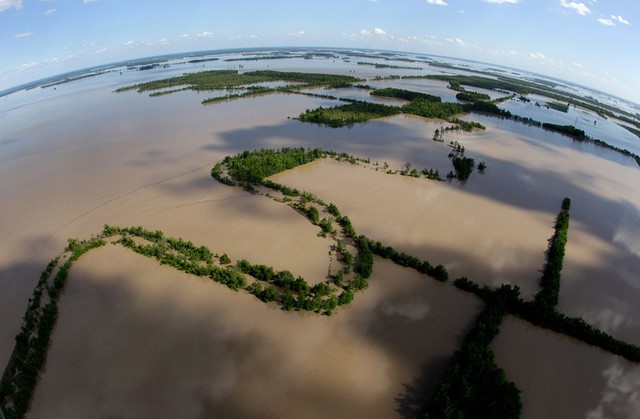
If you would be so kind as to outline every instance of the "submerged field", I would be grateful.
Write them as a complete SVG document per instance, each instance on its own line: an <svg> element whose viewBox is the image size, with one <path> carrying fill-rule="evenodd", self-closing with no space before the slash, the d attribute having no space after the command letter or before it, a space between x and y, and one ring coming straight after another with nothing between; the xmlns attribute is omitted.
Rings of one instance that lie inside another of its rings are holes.
<svg viewBox="0 0 640 419"><path fill-rule="evenodd" d="M451 279L465 276L486 286L518 285L525 300L534 297L561 198L572 197L572 213L558 309L631 343L640 345L639 296L640 190L636 181L640 169L632 158L536 128L473 113L462 118L483 123L486 131L446 132L446 143L432 141L434 130L448 123L410 115L396 115L338 130L290 120L308 109L336 104L332 99L283 92L202 106L199 92L185 91L159 97L111 91L130 83L108 75L63 85L56 90L29 91L7 99L9 143L3 140L0 173L3 207L0 269L2 342L12 342L39 273L72 237L87 237L100 231L104 224L141 226L203 245L234 260L247 259L317 281L326 279L332 242L298 212L269 198L218 183L208 174L212 166L226 156L254 148L313 147L342 151L371 160L367 166L324 159L275 175L271 180L312 193L347 214L358 233L447 268ZM72 267L44 372L35 393L29 417L136 417L163 414L191 417L218 415L240 417L412 417L433 391L450 358L483 307L481 299L376 257L368 288L330 317L304 312L285 312L250 295L183 274L118 247L105 247L84 256ZM498 364L522 391L523 417L628 417L638 410L638 366L604 351L508 317L493 346ZM458 141L469 156L488 164L485 173L474 172L467 181L438 181L384 172L400 170L407 161L419 169L430 167L444 174L452 170L447 141ZM447 83L418 80L375 83L439 95ZM562 404L545 384L556 374L561 375ZM0 362L7 363L13 345L0 346ZM574 352L589 362L561 362ZM371 69L359 67L354 77L365 77ZM37 124L27 122L32 114L42 115ZM326 90L327 95L340 96L340 88Z"/></svg>

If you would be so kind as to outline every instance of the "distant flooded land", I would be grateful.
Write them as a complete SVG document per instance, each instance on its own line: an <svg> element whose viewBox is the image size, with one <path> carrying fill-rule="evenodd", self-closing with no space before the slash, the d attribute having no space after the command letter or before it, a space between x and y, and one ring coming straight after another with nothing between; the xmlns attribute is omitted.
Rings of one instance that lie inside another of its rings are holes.
<svg viewBox="0 0 640 419"><path fill-rule="evenodd" d="M198 52L134 60L62 75L1 92L0 189L3 199L0 287L2 296L0 409L6 418L154 417L389 418L491 417L496 418L634 417L640 409L640 199L640 106L584 87L515 70L428 55L367 50L290 48Z"/></svg>

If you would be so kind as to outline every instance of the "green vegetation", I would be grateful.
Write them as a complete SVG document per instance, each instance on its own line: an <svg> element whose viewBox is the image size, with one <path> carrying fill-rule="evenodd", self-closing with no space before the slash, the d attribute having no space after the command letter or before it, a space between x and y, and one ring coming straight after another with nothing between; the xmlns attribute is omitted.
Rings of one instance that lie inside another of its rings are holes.
<svg viewBox="0 0 640 419"><path fill-rule="evenodd" d="M242 86L260 83L281 81L300 84L296 88L303 88L322 86L332 87L349 85L360 80L352 76L312 73L271 71L267 70L239 73L235 70L212 70L194 73L187 73L181 76L147 82L119 88L115 92L122 92L130 90L141 92L165 89L181 86L182 88L175 91L188 89L198 91L205 91L238 88ZM294 88L290 85L288 89ZM254 90L253 94L257 94Z"/></svg>
<svg viewBox="0 0 640 419"><path fill-rule="evenodd" d="M636 129L633 128L623 124L618 124L622 127L636 136L640 138L640 130Z"/></svg>
<svg viewBox="0 0 640 419"><path fill-rule="evenodd" d="M532 324L578 340L590 345L598 347L612 354L621 356L632 362L640 363L640 347L619 340L589 324L580 318L573 318L553 310L542 309L539 304L522 300L519 296L519 288L515 286L504 300L507 312ZM486 286L482 287L465 277L454 280L454 285L464 291L472 293L485 301L493 301L497 296L498 290Z"/></svg>
<svg viewBox="0 0 640 419"><path fill-rule="evenodd" d="M460 90L460 85L464 85L493 90L510 91L521 94L526 94L531 93L530 89L527 86L515 83L511 81L477 76L455 75L429 75L424 77L435 80L446 81L450 83L450 88L454 90Z"/></svg>
<svg viewBox="0 0 640 419"><path fill-rule="evenodd" d="M473 121L465 121L458 118L448 118L448 122L458 125L454 127L448 127L443 130L450 131L459 129L466 132L472 131L474 129L486 130L486 127L480 123Z"/></svg>
<svg viewBox="0 0 640 419"><path fill-rule="evenodd" d="M411 101L418 99L422 99L429 102L441 102L441 98L433 95L396 88L379 88L381 89L376 89L370 92L370 95L374 96L383 97L387 97L401 99Z"/></svg>
<svg viewBox="0 0 640 419"><path fill-rule="evenodd" d="M374 242L369 239L368 247L371 249L372 253L383 258L388 259L401 266L411 268L423 274L425 274L441 282L446 282L448 279L448 273L445 267L441 265L434 266L427 261L422 261L416 257L407 254L403 252L399 252L389 246L385 246L379 241Z"/></svg>
<svg viewBox="0 0 640 419"><path fill-rule="evenodd" d="M373 254L370 248L369 244L369 240L363 236L359 236L356 240L356 247L359 249L355 259L354 271L358 274L364 279L369 278L373 270Z"/></svg>
<svg viewBox="0 0 640 419"><path fill-rule="evenodd" d="M270 197L275 200L303 210L307 216L324 234L336 243L331 246L343 268L325 281L312 285L288 271L277 271L267 265L254 265L243 259L234 264L227 255L218 256L205 247L177 238L166 237L161 231L146 230L141 227L118 227L106 225L100 235L85 241L70 239L64 253L45 268L31 298L10 360L0 383L0 405L9 418L22 418L25 414L45 360L57 314L57 303L64 289L68 273L74 261L91 249L105 245L107 240L190 274L211 279L233 290L244 290L264 302L277 304L284 310L303 310L331 316L335 309L352 301L356 292L367 288L376 255L444 282L449 278L446 268L441 265L436 266L356 233L350 220L333 204L326 204L313 195L265 180L268 176L325 156L355 164L369 160L331 151L298 149L246 151L226 158L212 169L213 176L228 184L267 187L298 200ZM580 340L636 362L640 362L640 347L620 341L577 318L572 318L556 311L560 274L568 229L570 202L566 197L556 221L556 232L551 242L540 291L534 301L527 302L520 299L518 287L502 286L498 288L482 287L464 277L455 280L455 287L479 296L487 304L485 309L459 349L453 356L437 390L424 408L423 415L430 418L489 417L518 417L521 409L520 393L495 363L489 344L497 334L504 314L510 313L534 324ZM457 143L451 143L455 157L463 158L464 147ZM358 251L354 257L347 251L346 244L354 245ZM55 275L51 277L58 264L66 258ZM353 262L353 277L344 277L351 272ZM247 285L249 277L254 281Z"/></svg>
<svg viewBox="0 0 640 419"><path fill-rule="evenodd" d="M336 107L328 108L320 107L313 110L307 110L298 117L300 121L327 125L334 128L345 126L349 126L355 123L359 123L378 118L397 114L401 111L398 107L366 102L358 102Z"/></svg>
<svg viewBox="0 0 640 419"><path fill-rule="evenodd" d="M244 93L229 93L223 96L219 96L205 99L200 103L205 104L209 104L228 100L232 99L236 99L246 97L269 93L277 91L277 89L268 88L259 86L252 86L245 89ZM163 92L163 94L171 93L170 92ZM154 96L155 94L153 93L149 96Z"/></svg>
<svg viewBox="0 0 640 419"><path fill-rule="evenodd" d="M420 70L422 70L422 67L402 66L393 65L360 61L356 63L359 65L373 66L377 69L383 69L387 68L396 69Z"/></svg>
<svg viewBox="0 0 640 419"><path fill-rule="evenodd" d="M408 104L404 105L401 109L403 113L412 114L429 118L447 119L453 116L464 112L464 108L460 104L446 102L442 103L424 100L419 98Z"/></svg>
<svg viewBox="0 0 640 419"><path fill-rule="evenodd" d="M462 100L473 100L463 106L451 103L433 103L435 96L393 88L374 90L373 95L404 98L412 102L399 108L393 106L377 105L349 100L351 104L332 108L309 110L299 116L299 120L337 127L363 122L380 117L403 113L413 114L429 118L448 119L457 114L465 112L476 112L507 118L533 126L544 125L530 118L524 118L499 108L494 104L511 96L489 102L485 101L489 96L464 89L461 84L489 89L515 92L523 95L531 93L539 94L557 100L548 105L562 111L570 105L579 106L596 112L604 116L615 117L640 129L640 122L636 121L636 116L588 98L581 98L565 92L559 94L547 83L540 81L533 83L502 76L495 78L474 76L430 75L428 76L408 76L404 78L425 78L448 81L449 87L460 92ZM182 76L148 82L119 88L116 92L135 90L139 92L154 91L151 96L161 96L184 90L194 90L199 91L232 89L245 91L240 93L229 93L224 96L206 99L201 102L207 104L232 99L279 91L336 99L332 96L298 92L301 88L316 87L348 87L361 80L348 76L315 73L281 72L268 70L239 73L235 70L216 70L196 73L187 73ZM640 156L627 150L613 146L601 140L585 137L585 141L619 152L635 159L640 167ZM296 85L277 88L269 88L262 86L250 86L254 84L277 81L296 83ZM632 132L639 133L632 128L627 128Z"/></svg>
<svg viewBox="0 0 640 419"><path fill-rule="evenodd" d="M543 123L542 125L543 129L550 131L557 132L570 137L576 140L580 141L584 141L587 137L584 131L577 128L571 125L560 125L548 123Z"/></svg>
<svg viewBox="0 0 640 419"><path fill-rule="evenodd" d="M567 103L563 103L557 102L551 101L553 102L547 102L547 107L562 112L567 113L569 108L569 104Z"/></svg>
<svg viewBox="0 0 640 419"><path fill-rule="evenodd" d="M453 355L431 398L423 408L421 417L439 419L477 418L508 419L518 418L521 414L522 406L520 391L513 382L508 381L505 372L496 365L494 355L489 345L497 335L505 312L502 303L494 302L482 312L461 346Z"/></svg>
<svg viewBox="0 0 640 419"><path fill-rule="evenodd" d="M284 148L279 150L267 149L263 149L252 151L245 151L234 156L228 156L221 162L215 165L212 171L212 176L218 180L224 178L222 170L224 166L226 170L226 174L236 181L260 183L267 177L272 175L310 162L325 156L327 154L320 149L308 150L301 148Z"/></svg>
<svg viewBox="0 0 640 419"><path fill-rule="evenodd" d="M503 112L493 104L484 102L476 102L472 104L462 105L456 103L442 102L440 97L418 92L394 88L373 89L370 94L374 96L395 98L411 101L401 107L363 102L354 101L350 104L329 108L320 107L313 110L307 110L297 118L302 121L328 125L333 128L364 122L369 120L401 113L417 115L423 117L444 119L460 125L461 129L467 131L473 128L484 128L481 124L472 122L465 122L452 116L466 112L491 112L499 114Z"/></svg>
<svg viewBox="0 0 640 419"><path fill-rule="evenodd" d="M476 295L490 305L498 299L503 303L506 311L533 324L579 340L625 358L630 361L640 363L640 347L619 340L587 323L583 319L570 317L556 311L556 307L559 290L560 273L569 222L570 198L564 198L561 210L556 219L556 231L551 241L547 261L541 281L541 289L532 302L523 301L519 296L519 289L504 286L496 290L486 286L482 287L464 277L455 280L454 284L458 288Z"/></svg>
<svg viewBox="0 0 640 419"><path fill-rule="evenodd" d="M547 81L538 79L532 82L504 76L491 77L481 76L427 75L429 76L408 76L404 78L426 78L450 82L450 87L454 90L459 90L461 84L471 86L493 90L514 92L521 95L532 94L540 95L554 100L559 103L577 106L597 113L604 117L612 117L617 118L640 129L640 120L635 115L610 105L598 101L589 97L583 97L567 92L563 92L555 89L556 85ZM457 66L443 65L432 63L429 64L453 68ZM466 68L462 68L467 71L472 71Z"/></svg>
<svg viewBox="0 0 640 419"><path fill-rule="evenodd" d="M453 156L452 161L455 172L455 177L462 181L467 180L475 167L475 160L472 158L461 156Z"/></svg>
<svg viewBox="0 0 640 419"><path fill-rule="evenodd" d="M164 236L162 232L145 230L140 227L124 228L109 226L105 226L103 233L104 237L110 237L117 234L121 238L115 242L139 254L154 258L161 264L170 266L178 270L200 277L208 277L214 281L222 284L233 290L238 290L246 287L246 279L235 267L222 267L214 264L213 254L204 246L197 247L189 241L185 241ZM137 237L150 241L150 244L137 244L133 237ZM228 264L228 256L220 264Z"/></svg>
<svg viewBox="0 0 640 419"><path fill-rule="evenodd" d="M453 149L449 154L449 158L451 159L455 172L450 172L446 177L450 179L456 178L462 181L466 181L474 170L475 166L475 160L472 158L464 156L465 148L456 141L449 144Z"/></svg>
<svg viewBox="0 0 640 419"><path fill-rule="evenodd" d="M464 112L474 112L492 115L495 115L499 117L511 118L512 114L508 111L503 110L499 108L493 103L481 101L477 101L469 104L464 104Z"/></svg>
<svg viewBox="0 0 640 419"><path fill-rule="evenodd" d="M577 141L585 142L593 144L603 148L605 148L633 158L640 167L640 156L628 150L617 147L598 139L595 139L585 134L585 132L571 125L560 125L548 123L542 123L542 128L549 131L556 132L569 137Z"/></svg>
<svg viewBox="0 0 640 419"><path fill-rule="evenodd" d="M69 258L59 267L55 276L51 279L54 268L58 265L60 258L53 259L43 271L35 288L24 316L21 330L16 337L14 349L0 382L0 404L7 419L22 418L26 414L42 370L44 366L51 339L51 335L57 319L58 311L58 303L65 286L71 266L79 257L92 249L103 246L107 243L101 238L92 238L84 241L72 239L65 250L65 256Z"/></svg>
<svg viewBox="0 0 640 419"><path fill-rule="evenodd" d="M535 302L546 310L554 310L558 302L560 287L560 281L569 225L570 214L569 213L571 202L569 198L564 198L561 210L556 219L555 226L555 232L550 241L549 248L547 254L547 260L540 283L540 290L535 297Z"/></svg>
<svg viewBox="0 0 640 419"><path fill-rule="evenodd" d="M467 102L488 101L490 100L490 96L486 94L470 91L465 91L457 94L456 95L456 99Z"/></svg>

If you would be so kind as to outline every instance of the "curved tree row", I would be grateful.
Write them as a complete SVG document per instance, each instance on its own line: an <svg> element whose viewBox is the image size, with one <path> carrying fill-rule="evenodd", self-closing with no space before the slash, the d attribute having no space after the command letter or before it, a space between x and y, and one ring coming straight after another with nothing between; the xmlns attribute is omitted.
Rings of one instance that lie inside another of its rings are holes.
<svg viewBox="0 0 640 419"><path fill-rule="evenodd" d="M326 155L352 162L365 161L352 156L319 150L285 149L279 150L245 152L227 158L212 170L212 175L234 185L268 187L285 198L267 196L310 214L312 204L319 216L308 218L336 243L331 247L344 266L336 275L330 274L328 280L312 285L287 271L277 271L270 267L241 260L233 264L227 255L218 256L205 247L139 227L122 227L106 226L99 236L86 241L71 239L61 258L69 257L59 268L55 276L51 277L60 260L55 258L45 269L29 303L13 354L0 383L0 405L9 418L22 418L26 412L44 362L57 315L57 305L73 262L89 250L106 244L106 239L180 270L199 276L206 276L234 290L245 290L265 302L276 302L284 310L306 310L329 315L339 306L349 304L357 291L367 288L367 278L373 270L373 255L378 255L442 281L446 280L448 275L443 265L436 266L357 234L350 220L333 204L326 204L312 194L296 191L294 203L285 193L289 188L263 179L268 175L285 170ZM476 294L484 300L487 307L459 350L454 355L441 384L431 402L427 404L424 413L434 417L457 417L454 412L469 412L467 404L474 400L484 400L483 405L497 417L515 417L520 408L519 392L495 364L489 344L498 331L500 320L505 312L514 314L532 323L601 347L636 362L640 362L640 347L616 340L580 319L570 318L553 310L540 310L540 304L520 300L518 287L505 286L495 289L480 286L465 278L460 278L454 283L459 289ZM358 249L354 259L346 249L347 243ZM477 380L466 371L476 371L482 379ZM568 212L569 202L565 199L562 210ZM332 228L331 219L335 220L339 228ZM481 388L487 383L494 383L490 388Z"/></svg>

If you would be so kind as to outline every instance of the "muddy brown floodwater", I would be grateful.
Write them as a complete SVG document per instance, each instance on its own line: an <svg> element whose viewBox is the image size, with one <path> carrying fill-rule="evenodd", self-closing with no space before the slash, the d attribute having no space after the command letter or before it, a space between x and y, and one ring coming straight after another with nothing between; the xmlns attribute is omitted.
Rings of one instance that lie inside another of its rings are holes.
<svg viewBox="0 0 640 419"><path fill-rule="evenodd" d="M481 306L473 297L385 261L378 261L368 289L349 306L331 317L284 312L243 292L234 292L212 282L196 279L120 247L109 246L86 254L74 267L60 309L60 317L44 375L34 399L30 418L143 417L302 417L315 418L338 417L399 417L417 407L432 387Z"/></svg>
<svg viewBox="0 0 640 419"><path fill-rule="evenodd" d="M369 288L332 317L283 312L250 296L193 278L114 246L87 253L72 269L45 370L35 394L30 417L209 417L213 415L241 417L410 417L425 398L481 307L475 298L390 263L377 260ZM141 226L208 246L212 251L288 270L313 282L326 279L330 241L317 236L318 229L288 206L214 182L208 170L226 155L261 147L304 146L345 151L397 169L408 160L417 168L430 167L445 175L451 168L448 145L431 141L435 129L447 123L415 117L397 116L337 130L288 119L308 109L335 103L325 99L279 94L201 106L202 94L186 92L155 98L133 92L115 94L111 91L134 80L134 75L112 73L57 86L12 94L2 100L3 132L0 141L0 233L0 364L6 364L31 292L45 264L63 249L69 237L84 238L100 231L104 224ZM468 156L487 163L486 174L474 173L465 184L412 179L324 159L276 176L277 181L312 192L350 217L358 233L435 263L443 263L454 278L463 275L484 285L517 284L528 299L535 293L548 242L563 197L572 198L571 223L561 286L559 310L584 319L617 337L640 345L640 199L639 167L629 158L532 127L473 114L463 118L483 122L487 131L446 135L464 145ZM494 345L498 362L523 391L526 418L549 417L637 417L640 386L638 367L595 349L508 317ZM370 82L451 97L443 83L423 80ZM369 74L375 69L326 61L320 70ZM313 70L303 59L271 64ZM362 91L346 91L346 95L362 96Z"/></svg>

